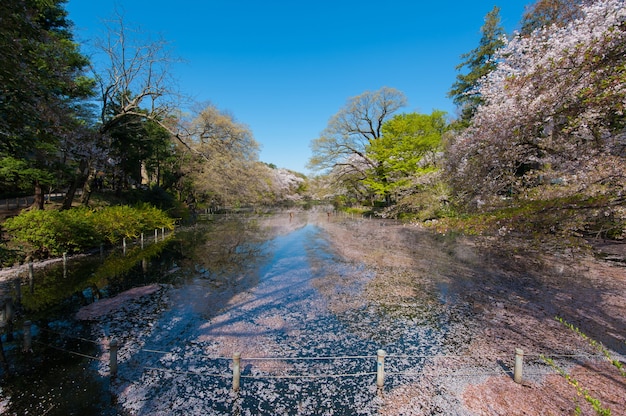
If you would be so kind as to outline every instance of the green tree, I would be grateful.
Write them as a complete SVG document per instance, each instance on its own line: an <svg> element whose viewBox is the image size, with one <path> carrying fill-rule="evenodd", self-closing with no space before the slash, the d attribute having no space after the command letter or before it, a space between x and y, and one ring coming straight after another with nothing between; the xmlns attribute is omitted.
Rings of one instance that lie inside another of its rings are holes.
<svg viewBox="0 0 626 416"><path fill-rule="evenodd" d="M61 169L65 162L61 148L62 141L74 137L82 114L80 102L92 93L93 82L83 74L89 61L82 55L72 37L71 24L63 7L64 0L7 0L0 3L0 14L2 21L0 32L0 154L6 163L11 158L24 161L29 167L29 171L15 177L14 188L28 180L35 189L36 200L35 207L43 208L43 186L50 183L51 178ZM3 182L7 182L10 178L4 177Z"/></svg>
<svg viewBox="0 0 626 416"><path fill-rule="evenodd" d="M382 127L382 137L372 142L367 148L367 157L375 162L376 167L370 170L365 182L376 194L384 197L389 201L391 196L402 190L416 186L416 182L420 176L436 170L437 154L440 150L443 135L448 127L445 111L434 110L431 114L423 114L413 113L396 115L385 123Z"/></svg>
<svg viewBox="0 0 626 416"><path fill-rule="evenodd" d="M456 68L458 72L466 68L468 73L459 73L455 82L447 94L460 109L460 126L467 126L473 117L477 108L483 101L478 89L481 79L494 70L497 65L494 59L497 51L505 45L505 34L500 21L500 9L496 6L485 16L485 22L480 31L481 37L478 47L468 53L461 55L462 61Z"/></svg>
<svg viewBox="0 0 626 416"><path fill-rule="evenodd" d="M319 138L315 139L311 142L312 156L308 164L309 168L313 170L332 172L332 177L348 186L360 185L360 181L366 178L368 170L377 168L376 162L367 157L366 148L382 136L382 129L384 122L400 108L406 105L406 99L403 93L393 88L384 87L379 90L372 92L368 91L358 96L350 98L344 107L333 116ZM355 189L359 195L362 189Z"/></svg>

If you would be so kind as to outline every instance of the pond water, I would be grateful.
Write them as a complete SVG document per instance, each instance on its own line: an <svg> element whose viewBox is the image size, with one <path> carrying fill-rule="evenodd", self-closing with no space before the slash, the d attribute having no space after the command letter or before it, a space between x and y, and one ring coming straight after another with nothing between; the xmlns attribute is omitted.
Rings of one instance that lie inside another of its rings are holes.
<svg viewBox="0 0 626 416"><path fill-rule="evenodd" d="M105 256L81 259L63 267L61 263L37 272L32 287L23 286L21 297L22 319L33 320L33 353L19 354L19 342L3 339L14 374L2 386L5 414L133 414L202 414L273 415L277 414L328 415L376 414L381 404L376 385L376 352L381 349L387 352L385 390L418 376L425 358L446 349L448 331L454 320L446 303L445 281L428 290L416 288L400 302L382 302L381 287L374 284L376 271L356 262L348 262L339 256L325 228L330 219L326 215L304 214L260 217L227 217L175 232L166 239ZM84 322L74 319L80 307L135 287L159 283L158 291ZM118 376L110 379L106 345L114 338L120 343ZM241 353L241 377L239 393L232 392L232 355Z"/></svg>

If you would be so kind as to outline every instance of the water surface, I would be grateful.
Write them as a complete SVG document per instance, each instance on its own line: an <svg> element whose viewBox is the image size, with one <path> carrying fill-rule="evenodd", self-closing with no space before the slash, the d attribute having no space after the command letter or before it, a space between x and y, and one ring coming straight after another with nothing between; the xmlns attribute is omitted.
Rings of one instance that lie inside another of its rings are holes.
<svg viewBox="0 0 626 416"><path fill-rule="evenodd" d="M416 293L399 304L375 301L377 287L372 286L376 271L341 258L335 251L323 226L327 217L303 214L293 217L284 216L224 219L178 232L143 256L141 250L111 256L110 262L95 259L90 266L81 267L81 278L66 270L63 278L51 278L57 272L50 270L35 283L33 293L25 294L26 316L30 316L41 334L51 330L94 342L67 342L50 332L44 342L60 349L34 345L36 357L58 357L58 362L42 364L42 359L25 382L11 382L5 388L16 415L29 407L31 413L44 410L51 414L84 414L98 407L100 414L301 414L375 414L381 403L376 394L376 351L383 348L390 356L386 361L392 373L394 368L418 373L424 356L441 350L449 322L438 293ZM77 322L71 318L81 305L135 286L156 282L165 285L158 294L128 305L93 322ZM118 377L109 382L106 345L113 337L120 342ZM242 380L239 394L231 393L231 359L236 351L242 355ZM407 381L407 376L387 376L385 388L389 389ZM101 359L84 358L66 351L78 352ZM51 374L59 372L68 376L55 379Z"/></svg>

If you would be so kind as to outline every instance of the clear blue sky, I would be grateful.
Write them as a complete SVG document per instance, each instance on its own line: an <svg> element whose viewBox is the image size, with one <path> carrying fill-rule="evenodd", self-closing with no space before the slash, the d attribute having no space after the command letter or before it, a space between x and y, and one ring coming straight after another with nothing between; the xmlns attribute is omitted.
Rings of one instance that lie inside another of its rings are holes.
<svg viewBox="0 0 626 416"><path fill-rule="evenodd" d="M175 54L187 62L174 67L180 90L200 102L210 101L221 109L229 111L241 122L247 124L262 147L260 160L303 173L310 154L309 144L326 126L329 119L353 96L385 86L398 89L407 96L408 106L400 111L429 113L436 108L455 114L455 107L446 95L456 78L455 66L461 62L460 55L477 47L485 15L496 5L500 7L503 27L510 33L517 28L526 5L534 0L466 1L442 0L438 1L302 0L135 0L122 2L110 0L69 0L66 7L73 22L76 39L84 45L84 52L89 53L89 43L104 30L103 20L112 17L117 4L128 24L139 26L145 31L160 35L172 43Z"/></svg>

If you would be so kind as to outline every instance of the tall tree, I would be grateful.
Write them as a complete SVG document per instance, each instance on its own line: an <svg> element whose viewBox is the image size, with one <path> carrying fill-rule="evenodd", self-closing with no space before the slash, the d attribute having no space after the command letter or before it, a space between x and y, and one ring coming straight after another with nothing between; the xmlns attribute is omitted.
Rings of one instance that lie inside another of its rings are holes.
<svg viewBox="0 0 626 416"><path fill-rule="evenodd" d="M188 150L188 163L183 167L185 176L180 179L187 181L192 181L191 186L186 189L188 193L186 200L191 201L204 202L214 205L234 205L251 202L256 198L260 188L259 178L256 173L257 167L259 147L250 130L245 124L236 121L232 115L222 111L213 105L209 104L198 112L188 129L192 137Z"/></svg>
<svg viewBox="0 0 626 416"><path fill-rule="evenodd" d="M15 159L27 162L30 171L26 174L35 189L35 207L43 208L42 186L50 182L62 164L61 142L73 138L81 116L79 102L91 94L93 82L83 74L88 62L72 39L71 24L63 7L64 0L7 0L0 3L0 14L2 21L0 28L0 134L0 155L5 166Z"/></svg>
<svg viewBox="0 0 626 416"><path fill-rule="evenodd" d="M447 94L460 109L460 122L462 126L467 126L474 115L479 105L483 103L483 98L479 90L481 79L494 70L497 64L494 58L498 50L505 45L505 33L500 21L500 9L496 6L486 15L484 24L481 28L481 37L478 47L468 53L461 55L462 61L456 68L458 72L466 68L468 73L458 73L456 81Z"/></svg>
<svg viewBox="0 0 626 416"><path fill-rule="evenodd" d="M141 30L131 28L126 24L122 15L118 14L106 24L106 39L100 39L95 42L95 54L102 65L95 68L100 108L98 131L101 146L99 150L86 154L82 162L83 176L80 181L84 182L83 203L88 203L96 169L123 171L127 177L138 177L142 167L159 152L169 148L163 140L163 131L169 132L171 136L177 137L189 148L178 130L178 124L172 121L172 115L177 112L179 95L176 90L176 85L171 76L170 66L177 61L172 55L167 42L162 39L154 39ZM124 166L111 166L111 162L124 162ZM165 154L159 153L159 157L166 158ZM122 149L129 149L133 151L127 153ZM154 129L157 124L161 129Z"/></svg>
<svg viewBox="0 0 626 416"><path fill-rule="evenodd" d="M445 112L436 110L429 114L423 114L413 113L396 115L385 123L382 128L383 136L367 147L367 157L376 162L377 167L370 171L365 183L373 189L375 193L386 198L402 190L416 186L420 176L437 169L437 154L441 149L442 137L448 126Z"/></svg>
<svg viewBox="0 0 626 416"><path fill-rule="evenodd" d="M333 170L339 180L345 179L351 182L355 179L360 180L365 179L367 170L376 167L376 162L367 157L366 148L382 136L382 129L384 122L399 109L406 105L406 99L403 93L393 88L384 87L379 90L372 92L368 91L355 97L350 98L344 107L331 118L328 125L319 138L315 139L310 143L313 154L308 165L313 170L327 171Z"/></svg>

